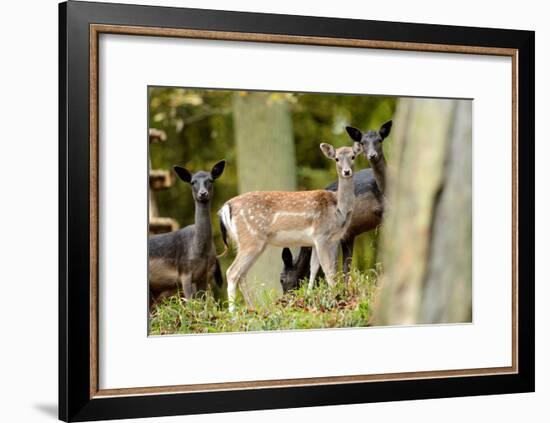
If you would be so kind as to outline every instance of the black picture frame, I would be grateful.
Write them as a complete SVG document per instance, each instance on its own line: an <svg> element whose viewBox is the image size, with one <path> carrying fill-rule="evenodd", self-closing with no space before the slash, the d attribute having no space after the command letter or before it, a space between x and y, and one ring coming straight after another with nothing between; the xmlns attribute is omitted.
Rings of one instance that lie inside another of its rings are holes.
<svg viewBox="0 0 550 423"><path fill-rule="evenodd" d="M534 175L535 33L530 31L509 30L297 16L69 1L59 5L59 280L59 419L66 421L79 421L268 409L511 393L531 392L535 389L534 289ZM207 392L164 393L133 396L93 397L90 367L92 352L90 341L93 329L89 310L92 299L90 280L93 264L90 260L90 203L92 194L90 175L90 84L90 28L92 24L183 29L379 41L436 45L502 48L517 50L517 129L518 145L517 297L518 304L517 327L517 372L513 374L433 378L284 387L239 389Z"/></svg>

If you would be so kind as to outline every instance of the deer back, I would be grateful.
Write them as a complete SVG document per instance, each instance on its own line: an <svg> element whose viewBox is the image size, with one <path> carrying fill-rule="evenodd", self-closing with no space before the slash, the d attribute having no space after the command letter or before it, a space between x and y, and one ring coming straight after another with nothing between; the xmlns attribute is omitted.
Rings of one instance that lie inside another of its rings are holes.
<svg viewBox="0 0 550 423"><path fill-rule="evenodd" d="M313 239L319 236L332 236L327 233L336 214L337 198L334 192L319 190L312 191L286 192L279 191L263 192L250 192L237 196L226 203L231 211L231 226L238 244L240 245L249 241L262 240L274 245L290 246L295 245L312 245Z"/></svg>

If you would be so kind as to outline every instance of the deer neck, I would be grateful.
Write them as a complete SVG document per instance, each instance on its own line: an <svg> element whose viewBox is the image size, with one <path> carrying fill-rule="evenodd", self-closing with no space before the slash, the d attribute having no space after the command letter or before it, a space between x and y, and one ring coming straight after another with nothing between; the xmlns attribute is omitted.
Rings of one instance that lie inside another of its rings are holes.
<svg viewBox="0 0 550 423"><path fill-rule="evenodd" d="M380 159L375 163L371 163L371 166L375 180L381 193L384 193L385 189L386 169L386 160L383 154Z"/></svg>
<svg viewBox="0 0 550 423"><path fill-rule="evenodd" d="M348 215L350 215L353 209L355 198L353 180L353 178L343 178L339 176L338 188L337 193L337 209L339 213L343 219L347 219Z"/></svg>
<svg viewBox="0 0 550 423"><path fill-rule="evenodd" d="M210 202L202 203L195 201L195 222L194 245L195 252L202 253L208 252L212 244L212 235L211 214L210 216L211 209Z"/></svg>

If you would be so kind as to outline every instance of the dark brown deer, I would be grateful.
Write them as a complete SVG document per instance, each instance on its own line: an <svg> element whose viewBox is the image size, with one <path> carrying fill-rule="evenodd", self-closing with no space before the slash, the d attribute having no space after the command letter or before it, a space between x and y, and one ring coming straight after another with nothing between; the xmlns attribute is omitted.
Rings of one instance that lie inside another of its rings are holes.
<svg viewBox="0 0 550 423"><path fill-rule="evenodd" d="M377 227L381 224L385 205L384 195L386 172L386 163L382 147L382 142L390 133L393 121L388 121L382 125L378 131L371 130L364 133L353 127L345 127L353 141L361 143L365 155L369 161L370 168L364 169L356 173L353 178L354 189L356 197L350 224L340 243L342 249L343 263L343 273L348 277L351 264L355 238L359 235ZM310 266L312 252L310 247L302 247L296 260L293 259L291 251L287 248L283 249L282 256L284 267L280 277L281 284L284 291L295 289L303 279L309 278L311 287L316 276ZM335 192L338 188L338 182L334 182L324 189Z"/></svg>
<svg viewBox="0 0 550 423"><path fill-rule="evenodd" d="M177 231L150 237L148 245L149 253L149 271L150 307L161 299L174 294L181 288L186 299L190 299L199 291L205 291L213 277L218 286L223 285L223 280L213 241L211 218L211 199L213 195L213 181L222 175L225 165L225 161L221 161L214 165L210 172L200 171L194 174L182 167L175 166L174 170L181 180L191 185L193 198L195 203L195 224L187 226Z"/></svg>

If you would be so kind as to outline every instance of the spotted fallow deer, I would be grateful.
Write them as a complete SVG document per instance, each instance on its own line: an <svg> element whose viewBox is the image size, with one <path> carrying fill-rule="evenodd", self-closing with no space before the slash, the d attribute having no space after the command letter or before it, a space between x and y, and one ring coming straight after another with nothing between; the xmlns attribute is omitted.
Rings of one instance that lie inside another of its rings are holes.
<svg viewBox="0 0 550 423"><path fill-rule="evenodd" d="M392 126L391 120L382 125L379 130L362 131L350 126L346 127L346 131L352 140L361 143L364 153L371 167L354 173L353 179L356 198L350 224L341 241L343 271L347 281L351 264L355 238L361 234L376 228L381 224L385 206L385 190L386 162L382 147L384 139L389 136ZM310 265L312 253L310 247L302 247L295 261L289 248L283 249L282 256L284 267L281 273L280 279L284 292L298 287L301 280L308 278L310 281L315 278L310 271ZM324 189L331 191L337 191L339 182L335 181Z"/></svg>
<svg viewBox="0 0 550 423"><path fill-rule="evenodd" d="M339 184L336 192L321 190L290 192L275 191L269 192L251 192L240 195L226 202L219 212L222 237L227 244L227 234L237 247L237 256L227 271L229 308L233 310L237 286L264 250L267 245L283 247L292 246L312 246L316 253L311 256L317 258L330 285L335 285L336 259L339 243L349 224L355 200L353 181L354 160L363 150L361 144L357 142L351 147L343 147L336 149L330 144L323 143L319 146L326 157L335 161ZM312 266L319 266L313 262Z"/></svg>

